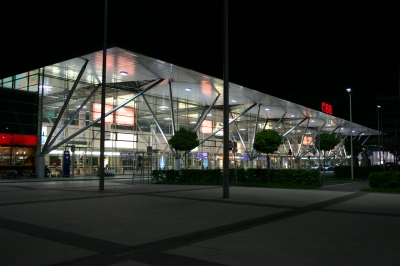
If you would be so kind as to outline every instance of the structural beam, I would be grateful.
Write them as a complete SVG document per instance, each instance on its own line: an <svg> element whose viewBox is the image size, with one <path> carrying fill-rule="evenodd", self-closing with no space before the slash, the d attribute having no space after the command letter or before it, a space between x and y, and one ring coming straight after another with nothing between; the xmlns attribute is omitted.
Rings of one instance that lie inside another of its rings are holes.
<svg viewBox="0 0 400 266"><path fill-rule="evenodd" d="M146 88L135 95L129 98L128 100L106 113L104 117L106 117L114 112L127 104L136 98L140 96L152 88L156 86L161 83L164 79L161 79L154 82L154 83L150 85ZM90 123L85 127L79 130L56 145L46 151L46 154L53 150L57 149L59 147L84 131L100 121L102 117L100 117Z"/></svg>
<svg viewBox="0 0 400 266"><path fill-rule="evenodd" d="M62 117L64 112L67 107L72 96L84 72L89 61L87 59L85 63L82 67L79 74L74 83L61 109L59 114L56 119L43 147L43 150L48 150L48 146L54 132L58 124ZM43 151L42 154L43 156Z"/></svg>
<svg viewBox="0 0 400 266"><path fill-rule="evenodd" d="M167 144L168 145L170 146L170 149L171 151L174 155L175 157L175 152L170 145L168 144L168 140L161 127L156 117L156 116L150 106L147 100L144 95L142 97L148 108L158 128Z"/></svg>
<svg viewBox="0 0 400 266"><path fill-rule="evenodd" d="M289 134L289 133L295 129L302 123L307 119L309 118L307 117L303 119L293 127L287 131L287 132L282 135L284 137Z"/></svg>
<svg viewBox="0 0 400 266"><path fill-rule="evenodd" d="M171 79L169 79L169 83L168 81L169 87L170 103L171 111L172 127L172 135L175 135L176 128L175 119L173 103L172 94Z"/></svg>
<svg viewBox="0 0 400 266"><path fill-rule="evenodd" d="M254 143L257 130L258 122L259 114L261 105L260 103L258 107L258 111L257 113L255 126L254 128L254 132L251 145L251 159L253 159L253 155L254 149L253 147Z"/></svg>
<svg viewBox="0 0 400 266"><path fill-rule="evenodd" d="M237 125L236 121L234 121L234 125L236 129L241 142L243 146L243 148L248 155L249 155L248 150L247 152L246 146L240 133L240 131ZM232 119L233 119L233 115L231 111L230 115L231 114Z"/></svg>
<svg viewBox="0 0 400 266"><path fill-rule="evenodd" d="M57 139L72 122L82 109L97 91L101 86L99 85L94 88L94 89L81 105L69 119L56 135L55 135L53 139L48 145L49 148L43 148L42 155L47 149L51 149L51 145L53 145L53 144Z"/></svg>
<svg viewBox="0 0 400 266"><path fill-rule="evenodd" d="M193 132L196 132L199 128L202 122L203 122L207 115L214 106L220 96L220 94L218 94L216 98L214 100L212 104L206 109L205 109L197 122L193 130Z"/></svg>
<svg viewBox="0 0 400 266"><path fill-rule="evenodd" d="M275 127L274 128L275 131L276 129L280 123L283 119L287 112L286 111L278 121Z"/></svg>
<svg viewBox="0 0 400 266"><path fill-rule="evenodd" d="M367 140L368 140L371 135L367 135L369 136L362 142L362 145L364 145Z"/></svg>
<svg viewBox="0 0 400 266"><path fill-rule="evenodd" d="M307 124L305 128L304 133L303 133L301 141L298 149L296 158L299 159L299 155L302 147L303 145L303 139L308 129L309 121L310 123L310 118L308 118Z"/></svg>
<svg viewBox="0 0 400 266"><path fill-rule="evenodd" d="M253 104L248 108L243 111L237 116L231 120L228 124L230 124L237 120L239 118L246 113L256 105L256 103ZM220 128L215 131L210 135L204 139L199 143L199 146L206 141L215 135L215 134L224 129L225 125L222 125L224 126Z"/></svg>

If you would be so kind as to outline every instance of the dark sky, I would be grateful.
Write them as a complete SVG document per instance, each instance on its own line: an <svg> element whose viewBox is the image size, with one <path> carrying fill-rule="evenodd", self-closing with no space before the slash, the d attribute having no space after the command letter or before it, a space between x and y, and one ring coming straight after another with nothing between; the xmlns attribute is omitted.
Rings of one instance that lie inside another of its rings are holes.
<svg viewBox="0 0 400 266"><path fill-rule="evenodd" d="M229 39L230 81L257 90L318 110L322 100L333 105L333 115L349 120L349 98L345 88L353 88L353 122L377 129L377 104L381 104L383 108L385 131L394 132L395 116L400 123L399 100L377 100L378 94L399 96L399 51L397 7L376 3L321 3L293 2L271 3L260 1L229 1ZM124 1L112 0L108 6L108 45L121 47L217 77L222 78L223 68L223 1ZM28 5L20 2L1 4L3 13L0 19L1 35L1 45L0 78L102 49L104 1L32 1Z"/></svg>

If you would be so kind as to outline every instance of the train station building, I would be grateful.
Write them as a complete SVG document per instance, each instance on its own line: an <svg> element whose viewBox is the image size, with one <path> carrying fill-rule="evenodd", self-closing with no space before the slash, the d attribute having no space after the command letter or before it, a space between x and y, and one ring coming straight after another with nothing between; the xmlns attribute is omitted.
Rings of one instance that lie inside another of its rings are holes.
<svg viewBox="0 0 400 266"><path fill-rule="evenodd" d="M118 174L129 174L140 168L155 169L173 169L177 153L168 144L168 140L181 127L197 133L200 143L187 157L187 167L198 169L222 168L223 150L223 80L116 47L107 49L105 125L105 165ZM64 153L68 150L71 157L71 176L97 175L100 155L101 88L102 82L102 50L6 78L0 80L2 99L0 138L0 167L7 169L18 167L22 169L39 167L37 158L43 158L39 165L48 165L53 175L62 175ZM347 164L348 155L344 147L345 139L353 138L363 143L372 135L378 135L378 131L334 116L330 104L321 103L321 110L315 110L233 83L229 83L229 110L231 118L229 124L230 140L237 145L237 151L230 154L230 165L238 167L268 167L267 155L258 153L253 148L255 133L264 129L274 129L283 136L283 143L275 154L270 156L270 167L278 169L293 168L310 168L322 162L322 153L318 148L318 136L321 132L334 134L340 139L339 146L325 154L329 165ZM360 155L360 164L379 164L378 157L372 153L367 159Z"/></svg>

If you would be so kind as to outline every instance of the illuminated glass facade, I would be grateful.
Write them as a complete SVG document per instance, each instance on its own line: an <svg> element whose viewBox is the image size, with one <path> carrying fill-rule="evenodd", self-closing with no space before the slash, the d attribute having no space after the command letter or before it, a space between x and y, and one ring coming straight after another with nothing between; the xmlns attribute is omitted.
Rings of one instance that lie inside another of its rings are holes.
<svg viewBox="0 0 400 266"><path fill-rule="evenodd" d="M223 111L223 81L191 70L115 47L108 49L107 57L105 154L108 167L113 168L116 174L131 174L134 170L147 169L174 169L176 154L167 143L168 139L181 127L197 132L201 144L187 156L186 167L200 169L222 168ZM75 176L96 175L99 163L100 140L102 51L94 53L51 65L35 70L0 80L0 86L4 88L34 92L39 95L38 142L35 153L44 156L44 163L52 169L53 173L62 167L62 155L65 150L70 150L72 155L71 173ZM357 138L362 142L370 135L378 135L377 131L353 123L352 128L349 121L247 88L231 83L229 96L231 119L229 126L230 139L237 143L237 152L230 155L231 166L244 167L267 167L267 156L252 149L255 133L263 129L274 129L283 136L283 143L275 154L271 155L270 162L271 168L310 168L322 163L322 153L319 152L317 142L319 133L324 132L335 134L340 140L340 144L333 150L326 153L329 165L346 164L346 153L343 147L343 141L350 137ZM153 147L151 156L146 152L149 146ZM181 161L181 167L185 167L185 163Z"/></svg>

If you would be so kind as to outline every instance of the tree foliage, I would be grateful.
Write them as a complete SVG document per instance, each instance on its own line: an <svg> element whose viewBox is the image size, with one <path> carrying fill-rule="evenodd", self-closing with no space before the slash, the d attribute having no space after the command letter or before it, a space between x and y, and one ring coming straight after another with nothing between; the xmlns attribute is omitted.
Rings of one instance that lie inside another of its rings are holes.
<svg viewBox="0 0 400 266"><path fill-rule="evenodd" d="M395 156L396 160L396 162L398 162L400 158L400 140L397 138L386 138L384 141L384 145L383 145L385 150L388 151Z"/></svg>
<svg viewBox="0 0 400 266"><path fill-rule="evenodd" d="M353 152L355 156L352 157L357 157L359 154L363 149L362 144L357 139L353 139ZM347 139L345 143L345 149L347 154L351 155L351 140L349 139Z"/></svg>
<svg viewBox="0 0 400 266"><path fill-rule="evenodd" d="M320 141L319 139L320 145L320 150L328 151L334 149L335 146L339 143L339 139L336 138L334 134L322 133L321 133L319 137L320 137Z"/></svg>
<svg viewBox="0 0 400 266"><path fill-rule="evenodd" d="M193 132L185 129L181 127L178 131L176 131L174 136L172 136L168 142L173 148L179 151L183 151L187 152L195 148L199 145L199 142L198 137L196 132Z"/></svg>
<svg viewBox="0 0 400 266"><path fill-rule="evenodd" d="M282 141L282 137L279 133L274 130L270 129L265 129L255 134L255 140L253 146L253 148L259 152L265 153L267 154L271 154L278 150L279 146L283 143Z"/></svg>

